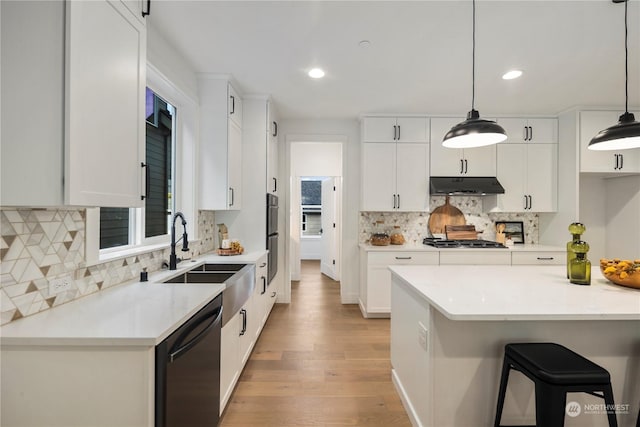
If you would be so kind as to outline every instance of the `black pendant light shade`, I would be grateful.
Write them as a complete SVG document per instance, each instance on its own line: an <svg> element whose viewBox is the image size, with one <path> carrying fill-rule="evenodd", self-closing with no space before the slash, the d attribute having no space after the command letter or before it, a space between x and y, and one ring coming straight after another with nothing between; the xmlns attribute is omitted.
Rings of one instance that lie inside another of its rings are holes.
<svg viewBox="0 0 640 427"><path fill-rule="evenodd" d="M625 112L619 118L618 123L599 132L589 143L588 149L604 151L607 150L619 150L635 148L640 148L640 123L636 121L634 115L628 111L628 29L627 22L628 0L613 0L614 3L625 2L625 103Z"/></svg>
<svg viewBox="0 0 640 427"><path fill-rule="evenodd" d="M465 148L486 146L498 143L507 139L506 133L502 127L493 121L481 119L477 110L473 109L468 113L466 120L454 126L445 136L443 142L443 147L454 148Z"/></svg>
<svg viewBox="0 0 640 427"><path fill-rule="evenodd" d="M506 133L502 127L493 121L480 119L479 113L475 108L475 0L473 0L473 22L472 39L473 43L472 52L472 100L471 111L468 112L467 119L451 128L451 129L444 137L442 145L448 148L463 148L480 147L495 144L503 141L507 139Z"/></svg>
<svg viewBox="0 0 640 427"><path fill-rule="evenodd" d="M592 150L618 150L634 148L640 148L640 122L636 121L633 113L626 112L620 116L618 123L599 132L589 143L588 148Z"/></svg>

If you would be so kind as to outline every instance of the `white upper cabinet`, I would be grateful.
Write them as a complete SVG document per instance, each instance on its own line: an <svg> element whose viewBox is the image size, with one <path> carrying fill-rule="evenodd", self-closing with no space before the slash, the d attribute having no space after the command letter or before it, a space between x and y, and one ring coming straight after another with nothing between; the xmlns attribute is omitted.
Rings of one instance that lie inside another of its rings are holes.
<svg viewBox="0 0 640 427"><path fill-rule="evenodd" d="M582 111L580 114L580 172L591 172L612 174L640 173L640 149L636 148L632 149L611 151L599 151L589 150L587 147L592 138L602 130L607 128L617 123L622 112L604 111ZM640 112L634 112L637 121L640 117Z"/></svg>
<svg viewBox="0 0 640 427"><path fill-rule="evenodd" d="M428 144L400 143L362 143L362 190L361 211L428 211L429 174L428 169Z"/></svg>
<svg viewBox="0 0 640 427"><path fill-rule="evenodd" d="M199 166L200 178L200 209L213 210L239 210L242 205L242 133L241 122L242 100L227 79L217 76L201 75L198 80L200 96L200 162Z"/></svg>
<svg viewBox="0 0 640 427"><path fill-rule="evenodd" d="M63 205L133 207L141 206L144 182L141 164L144 158L146 59L146 27L121 1L53 2L2 2L2 200L1 205L44 206Z"/></svg>
<svg viewBox="0 0 640 427"><path fill-rule="evenodd" d="M279 190L278 173L278 124L276 115L272 103L268 101L267 106L267 177L266 188L267 192L272 194L277 195Z"/></svg>
<svg viewBox="0 0 640 427"><path fill-rule="evenodd" d="M366 142L408 142L425 143L429 142L429 123L428 118L424 117L363 117L362 134L362 140Z"/></svg>
<svg viewBox="0 0 640 427"><path fill-rule="evenodd" d="M539 144L524 143L520 144L497 144L497 178L505 189L505 193L500 195L487 196L483 199L484 209L505 212L555 212L557 208L557 144Z"/></svg>
<svg viewBox="0 0 640 427"><path fill-rule="evenodd" d="M228 87L228 118L232 120L239 128L242 128L243 107L243 103L242 99L238 93L231 84Z"/></svg>
<svg viewBox="0 0 640 427"><path fill-rule="evenodd" d="M554 118L497 118L498 124L504 128L508 138L504 143L557 143L558 139L558 121Z"/></svg>
<svg viewBox="0 0 640 427"><path fill-rule="evenodd" d="M496 176L496 145L482 147L463 149L457 149L447 148L442 145L442 141L447 132L454 126L465 119L460 117L458 118L431 118L431 139L430 168L431 176L457 176L490 177Z"/></svg>

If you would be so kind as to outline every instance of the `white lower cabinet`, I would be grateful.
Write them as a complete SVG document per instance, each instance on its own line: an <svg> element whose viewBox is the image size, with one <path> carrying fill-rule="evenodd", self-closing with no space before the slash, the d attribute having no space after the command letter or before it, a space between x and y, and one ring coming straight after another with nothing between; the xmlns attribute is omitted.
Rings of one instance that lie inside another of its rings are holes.
<svg viewBox="0 0 640 427"><path fill-rule="evenodd" d="M440 265L511 265L511 252L502 248L496 248L495 252L491 252L483 250L477 250L460 251L456 249L452 249L440 252Z"/></svg>
<svg viewBox="0 0 640 427"><path fill-rule="evenodd" d="M518 252L514 251L512 254L512 265L562 265L566 263L566 252L560 251L526 251Z"/></svg>
<svg viewBox="0 0 640 427"><path fill-rule="evenodd" d="M359 306L364 317L389 317L391 306L391 274L388 268L391 265L438 265L438 252L402 252L398 251L380 252L369 252L361 249L360 259L361 279L360 283Z"/></svg>
<svg viewBox="0 0 640 427"><path fill-rule="evenodd" d="M248 360L275 302L276 293L270 289L267 283L267 255L265 254L256 263L256 281L253 294L234 317L222 327L221 336L221 362L220 385L220 415L223 412L230 398L244 367Z"/></svg>

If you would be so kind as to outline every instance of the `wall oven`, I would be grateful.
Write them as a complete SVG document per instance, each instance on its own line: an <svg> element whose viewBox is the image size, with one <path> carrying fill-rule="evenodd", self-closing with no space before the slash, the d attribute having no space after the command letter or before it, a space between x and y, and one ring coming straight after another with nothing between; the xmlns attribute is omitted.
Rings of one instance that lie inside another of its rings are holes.
<svg viewBox="0 0 640 427"><path fill-rule="evenodd" d="M266 223L267 227L266 248L268 251L268 283L270 283L277 272L278 246L278 197L270 193L267 193L266 210Z"/></svg>

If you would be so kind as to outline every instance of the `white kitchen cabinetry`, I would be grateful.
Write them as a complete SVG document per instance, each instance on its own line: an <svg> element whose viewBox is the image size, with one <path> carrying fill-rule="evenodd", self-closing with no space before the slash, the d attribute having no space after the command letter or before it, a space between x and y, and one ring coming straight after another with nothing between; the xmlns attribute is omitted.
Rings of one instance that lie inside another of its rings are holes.
<svg viewBox="0 0 640 427"><path fill-rule="evenodd" d="M362 190L361 211L428 211L429 166L428 157L428 144L422 143L373 143L363 142L362 147Z"/></svg>
<svg viewBox="0 0 640 427"><path fill-rule="evenodd" d="M502 143L497 146L497 178L506 190L504 194L488 196L483 200L485 210L508 212L555 212L557 208L557 144L531 143Z"/></svg>
<svg viewBox="0 0 640 427"><path fill-rule="evenodd" d="M430 172L431 176L459 176L482 177L496 177L496 145L482 147L463 149L457 149L447 148L442 145L442 141L447 132L454 126L464 120L464 118L432 118L431 123Z"/></svg>
<svg viewBox="0 0 640 427"><path fill-rule="evenodd" d="M560 251L513 251L511 255L512 259L511 264L514 265L562 265L566 264L566 252Z"/></svg>
<svg viewBox="0 0 640 427"><path fill-rule="evenodd" d="M498 248L493 251L475 250L461 251L456 249L444 250L440 251L440 265L511 265L511 255L510 251Z"/></svg>
<svg viewBox="0 0 640 427"><path fill-rule="evenodd" d="M200 178L200 208L210 210L241 210L242 201L242 100L227 78L203 74L199 78L200 104L201 117L200 122Z"/></svg>
<svg viewBox="0 0 640 427"><path fill-rule="evenodd" d="M504 128L508 138L507 143L558 143L558 121L554 118L498 118L497 123Z"/></svg>
<svg viewBox="0 0 640 427"><path fill-rule="evenodd" d="M267 179L266 183L267 187L267 192L278 196L278 126L276 114L272 103L268 101L267 106Z"/></svg>
<svg viewBox="0 0 640 427"><path fill-rule="evenodd" d="M391 265L437 265L439 261L439 252L416 252L392 251L386 252L361 250L360 257L360 281L359 306L364 317L389 317L391 306L391 274L387 267Z"/></svg>
<svg viewBox="0 0 640 427"><path fill-rule="evenodd" d="M272 309L277 294L267 286L267 253L256 261L256 272L254 292L238 313L223 326L221 333L221 364L220 387L220 413L222 413L247 362Z"/></svg>
<svg viewBox="0 0 640 427"><path fill-rule="evenodd" d="M362 123L362 140L368 142L412 142L425 143L429 142L429 123L428 118L424 117L364 117Z"/></svg>
<svg viewBox="0 0 640 427"><path fill-rule="evenodd" d="M637 148L633 149L610 151L594 151L587 148L591 139L601 131L617 123L621 112L603 111L583 111L579 113L580 145L580 172L591 172L613 174L640 173L640 149ZM637 120L640 116L640 112L633 112Z"/></svg>
<svg viewBox="0 0 640 427"><path fill-rule="evenodd" d="M63 2L2 2L2 189L2 205L44 206L59 205L137 207L142 205L145 123L144 119L146 75L146 28L143 20L136 16L121 1Z"/></svg>

